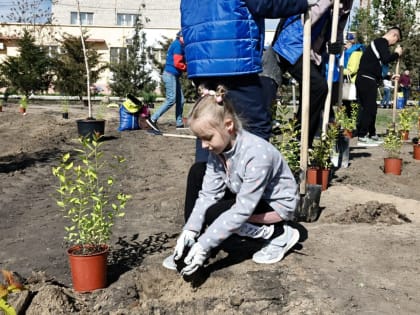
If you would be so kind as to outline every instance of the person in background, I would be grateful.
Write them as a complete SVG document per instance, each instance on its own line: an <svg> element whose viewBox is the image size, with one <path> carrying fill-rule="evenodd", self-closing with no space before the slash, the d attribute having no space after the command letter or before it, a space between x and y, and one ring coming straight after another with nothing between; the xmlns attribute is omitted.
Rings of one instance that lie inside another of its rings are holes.
<svg viewBox="0 0 420 315"><path fill-rule="evenodd" d="M176 104L175 112L176 128L184 128L183 119L184 96L183 95L180 79L181 74L186 71L187 67L184 56L184 42L182 32L180 31L176 34L176 38L171 44L168 49L162 80L165 86L166 101L145 121L155 131L160 133L157 123L158 119L174 105Z"/></svg>
<svg viewBox="0 0 420 315"><path fill-rule="evenodd" d="M410 96L411 84L410 72L409 70L405 70L400 76L399 81L399 85L403 93L404 103L403 103L405 108L407 104L407 102Z"/></svg>
<svg viewBox="0 0 420 315"><path fill-rule="evenodd" d="M185 208L185 224L179 237L173 254L164 260L163 266L169 269L176 269L176 262L188 251L184 261L186 265L181 271L181 275L191 275L205 263L211 252L233 234L265 239L265 244L259 251L255 252L252 259L255 263L268 264L279 262L285 255L299 240L299 231L288 224L293 218L299 199L298 185L287 163L277 149L267 141L243 129L242 124L235 111L233 105L226 97L226 89L220 85L216 91L201 89L203 95L194 105L188 118L191 131L202 140L203 146L209 150L208 162L197 162L192 166L188 177ZM272 230L266 225L261 226L257 224L270 224Z"/></svg>
<svg viewBox="0 0 420 315"><path fill-rule="evenodd" d="M390 100L391 90L393 87L392 81L391 80L392 76L390 72L388 72L386 76L383 79L383 83L384 87L383 92L384 94L380 104L382 108L390 108Z"/></svg>
<svg viewBox="0 0 420 315"><path fill-rule="evenodd" d="M358 146L377 146L384 142L376 134L375 122L376 124L377 105L376 101L377 97L377 88L382 78L382 65L395 61L402 55L402 49L400 46L396 47L393 54L389 51L389 47L395 44L402 39L401 29L395 26L389 29L383 36L372 41L363 54L361 58L356 80L356 85L357 93L360 103L360 107L357 126Z"/></svg>
<svg viewBox="0 0 420 315"><path fill-rule="evenodd" d="M347 36L347 40L344 47L344 51L343 72L344 80L350 80L350 82L355 83L357 77L357 73L359 66L361 57L365 49L364 45L360 43L356 43L356 40L353 34L349 33ZM352 109L351 104L356 101L350 100L343 100L342 102L346 109L346 113L348 117L352 117L351 116Z"/></svg>
<svg viewBox="0 0 420 315"><path fill-rule="evenodd" d="M331 32L329 26L332 18L331 13L333 3L329 0L320 0L317 4L311 7L312 25L312 31L310 74L310 100L309 147L311 147L314 138L319 131L322 119L321 115L328 92L327 80L323 74L321 67L322 55L325 51L329 54L340 54L343 47L343 33L353 2L352 0L340 0L340 6L337 39L335 43L330 42ZM302 86L303 52L303 22L300 15L295 15L285 19L281 19L277 28L272 45L272 50L265 50L269 53L273 52L277 55L276 58L267 58L267 61L276 60L277 62L267 62L267 67L262 74L265 78L263 82L273 80L277 84L271 84L272 88L276 87L281 80L280 76L269 69L271 67L275 65L281 68L280 74L288 72L299 84L300 90ZM298 107L297 119L301 121L301 106ZM278 78L276 80L272 79L275 74Z"/></svg>
<svg viewBox="0 0 420 315"><path fill-rule="evenodd" d="M265 18L275 18L284 17L305 12L309 5L315 4L319 0L280 0L276 1L266 0L233 0L229 1L221 0L208 1L194 0L181 0L181 24L185 42L185 53L188 66L187 76L198 86L203 84L209 89L214 90L220 83L228 89L227 97L231 99L237 112L245 121L245 129L256 135L268 141L271 135L271 117L268 107L262 101L263 93L258 74L262 71L262 57L264 46L264 38L265 30L264 26ZM196 146L196 161L206 161L209 151L202 149L199 139Z"/></svg>

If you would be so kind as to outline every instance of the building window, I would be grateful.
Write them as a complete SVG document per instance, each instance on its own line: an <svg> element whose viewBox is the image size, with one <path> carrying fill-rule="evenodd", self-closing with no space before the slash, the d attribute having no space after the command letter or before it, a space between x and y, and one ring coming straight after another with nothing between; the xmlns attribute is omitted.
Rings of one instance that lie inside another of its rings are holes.
<svg viewBox="0 0 420 315"><path fill-rule="evenodd" d="M85 12L80 12L80 16L82 25L93 25L93 13ZM78 13L79 12L71 12L71 24L79 24Z"/></svg>
<svg viewBox="0 0 420 315"><path fill-rule="evenodd" d="M57 56L57 55L62 53L62 48L54 45L55 46L42 46L43 51L45 51L48 55L49 57L53 57Z"/></svg>
<svg viewBox="0 0 420 315"><path fill-rule="evenodd" d="M126 26L134 26L136 22L138 15L136 14L130 14L118 13L117 16L117 25Z"/></svg>
<svg viewBox="0 0 420 315"><path fill-rule="evenodd" d="M127 59L127 48L125 47L111 47L110 50L110 63L113 64L120 63L120 62L123 58Z"/></svg>

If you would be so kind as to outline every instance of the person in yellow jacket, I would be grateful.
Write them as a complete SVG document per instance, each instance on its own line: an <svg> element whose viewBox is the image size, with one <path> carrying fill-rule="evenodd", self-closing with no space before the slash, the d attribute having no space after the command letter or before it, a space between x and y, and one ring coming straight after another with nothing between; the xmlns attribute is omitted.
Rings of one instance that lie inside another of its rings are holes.
<svg viewBox="0 0 420 315"><path fill-rule="evenodd" d="M343 72L344 80L348 80L353 83L355 83L360 62L362 56L364 51L365 47L364 45L359 43L355 43L355 39L353 35L350 39L348 35L348 39L345 45L344 49L344 67ZM342 102L346 109L347 116L350 118L352 109L351 104L356 101L348 100L343 100Z"/></svg>

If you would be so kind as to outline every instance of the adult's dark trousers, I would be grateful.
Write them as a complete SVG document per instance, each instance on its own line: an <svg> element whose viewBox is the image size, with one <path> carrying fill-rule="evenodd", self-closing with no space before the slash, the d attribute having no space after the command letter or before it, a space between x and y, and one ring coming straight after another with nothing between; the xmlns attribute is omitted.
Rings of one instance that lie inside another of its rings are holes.
<svg viewBox="0 0 420 315"><path fill-rule="evenodd" d="M321 115L328 92L328 86L325 77L321 73L317 65L311 61L310 66L310 99L309 136L308 143L311 148L313 140L319 129L321 119ZM299 82L300 94L300 104L302 104L302 81L303 59L302 57L292 66L288 61L281 57L281 64L287 67L286 71L287 71ZM299 106L297 114L297 118L300 123L301 120L302 106Z"/></svg>
<svg viewBox="0 0 420 315"><path fill-rule="evenodd" d="M268 141L271 135L271 118L269 110L263 100L263 89L258 74L245 75L224 77L205 77L195 78L194 82L197 87L201 84L205 85L209 89L216 90L218 85L222 85L226 87L228 92L226 96L232 103L236 112L244 123L244 128L250 132ZM201 146L201 141L198 140L196 146L196 162L207 160L207 152Z"/></svg>
<svg viewBox="0 0 420 315"><path fill-rule="evenodd" d="M408 86L404 86L403 88L402 86L402 90L404 99L404 107L408 106L407 105L407 102L410 96L410 87Z"/></svg>
<svg viewBox="0 0 420 315"><path fill-rule="evenodd" d="M200 191L201 190L206 168L206 162L197 162L192 165L189 171L187 182L185 202L184 215L185 223L191 214ZM236 195L227 189L223 199L211 206L209 208L206 213L204 227L210 225L215 220L224 212L231 208L236 203ZM260 201L255 209L254 214L269 212L274 211L265 201Z"/></svg>
<svg viewBox="0 0 420 315"><path fill-rule="evenodd" d="M375 79L368 78L363 76L359 74L356 79L356 87L358 98L360 103L360 107L357 126L357 133L358 137L364 137L368 135L372 136L376 135L376 129L375 127L377 111L377 106L376 102L377 94L377 83Z"/></svg>

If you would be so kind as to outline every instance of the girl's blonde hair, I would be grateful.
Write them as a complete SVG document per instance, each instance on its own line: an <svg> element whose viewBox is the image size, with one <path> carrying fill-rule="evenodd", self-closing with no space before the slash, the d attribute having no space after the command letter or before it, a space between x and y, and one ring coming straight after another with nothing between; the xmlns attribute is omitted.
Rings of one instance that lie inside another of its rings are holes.
<svg viewBox="0 0 420 315"><path fill-rule="evenodd" d="M216 91L206 89L204 85L200 85L197 90L201 96L196 102L192 108L188 116L188 122L190 122L205 116L209 118L209 122L212 126L217 127L224 123L225 119L228 118L232 119L234 125L234 129L236 132L242 129L242 123L232 104L226 97L227 89L221 85L217 86Z"/></svg>

